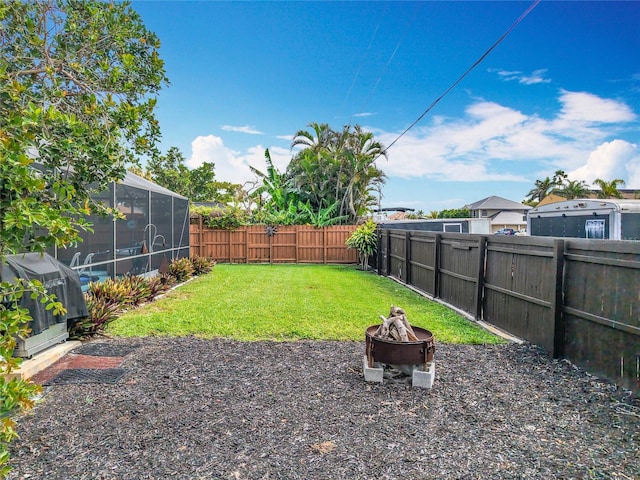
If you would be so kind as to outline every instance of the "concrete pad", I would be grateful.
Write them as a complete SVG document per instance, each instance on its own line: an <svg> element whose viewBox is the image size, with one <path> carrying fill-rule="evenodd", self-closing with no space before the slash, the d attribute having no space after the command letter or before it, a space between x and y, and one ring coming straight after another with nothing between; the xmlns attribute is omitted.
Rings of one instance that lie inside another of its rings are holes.
<svg viewBox="0 0 640 480"><path fill-rule="evenodd" d="M15 378L29 379L38 373L56 362L70 351L80 346L81 341L67 341L63 343L57 344L42 351L33 356L33 358L24 360L19 369L15 370L10 374L4 377L8 380Z"/></svg>
<svg viewBox="0 0 640 480"><path fill-rule="evenodd" d="M433 385L435 377L435 362L428 362L425 370L414 370L412 380L412 386L415 387L431 389Z"/></svg>
<svg viewBox="0 0 640 480"><path fill-rule="evenodd" d="M374 367L368 367L368 360L366 354L363 358L363 370L365 381L369 382L373 382L382 383L383 381L384 369L376 362L374 363Z"/></svg>

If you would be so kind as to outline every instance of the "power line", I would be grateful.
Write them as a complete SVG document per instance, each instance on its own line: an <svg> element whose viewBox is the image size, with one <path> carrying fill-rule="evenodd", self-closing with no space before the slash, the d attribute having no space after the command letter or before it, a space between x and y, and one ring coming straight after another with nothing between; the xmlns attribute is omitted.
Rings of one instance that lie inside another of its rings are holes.
<svg viewBox="0 0 640 480"><path fill-rule="evenodd" d="M380 73L374 85L367 96L362 103L362 106L358 112L363 112L365 106L369 101L375 92L382 79L385 75L388 69L411 27L416 19L421 8L420 2L414 11L413 16L406 26L393 51L387 61L386 64ZM349 127L352 124L353 114L351 114L349 120Z"/></svg>
<svg viewBox="0 0 640 480"><path fill-rule="evenodd" d="M485 51L483 55L476 60L459 78L436 99L417 119L386 147L384 151L380 153L376 159L383 155L411 129L425 117L428 112L432 109L452 90L476 67L500 44L521 21L534 9L541 0L535 0L525 11L503 34L497 41L492 44L490 48Z"/></svg>

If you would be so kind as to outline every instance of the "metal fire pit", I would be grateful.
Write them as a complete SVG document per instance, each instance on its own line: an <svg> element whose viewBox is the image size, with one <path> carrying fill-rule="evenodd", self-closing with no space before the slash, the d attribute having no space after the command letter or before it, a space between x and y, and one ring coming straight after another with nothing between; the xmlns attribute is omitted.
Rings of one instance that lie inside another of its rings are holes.
<svg viewBox="0 0 640 480"><path fill-rule="evenodd" d="M363 373L365 381L382 383L385 377L394 382L399 379L394 372L399 372L401 383L410 374L411 386L432 389L435 376L435 364L433 360L435 348L433 335L430 331L416 327L412 329L419 340L408 342L401 342L379 338L374 336L380 325L374 325L367 328L366 333L366 354L363 358ZM390 367L386 374L385 367Z"/></svg>
<svg viewBox="0 0 640 480"><path fill-rule="evenodd" d="M366 353L369 367L372 368L376 362L384 364L399 365L422 365L425 370L428 363L433 361L435 347L433 335L430 331L417 327L412 328L418 340L409 342L400 342L374 337L380 325L374 325L367 328L366 333Z"/></svg>

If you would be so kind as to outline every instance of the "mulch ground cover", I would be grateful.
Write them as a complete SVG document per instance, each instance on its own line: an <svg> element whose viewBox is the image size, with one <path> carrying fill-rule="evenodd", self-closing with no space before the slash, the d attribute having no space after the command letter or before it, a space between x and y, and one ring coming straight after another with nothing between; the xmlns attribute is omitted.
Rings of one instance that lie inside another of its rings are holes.
<svg viewBox="0 0 640 480"><path fill-rule="evenodd" d="M115 383L51 383L37 407L17 420L21 438L11 444L12 479L501 479L625 479L640 478L640 402L625 391L589 375L565 361L553 360L532 345L471 346L435 344L436 379L432 390L414 388L403 383L367 383L362 377L363 342L244 342L190 338L100 339L109 345L96 350L121 354L118 365L127 372Z"/></svg>

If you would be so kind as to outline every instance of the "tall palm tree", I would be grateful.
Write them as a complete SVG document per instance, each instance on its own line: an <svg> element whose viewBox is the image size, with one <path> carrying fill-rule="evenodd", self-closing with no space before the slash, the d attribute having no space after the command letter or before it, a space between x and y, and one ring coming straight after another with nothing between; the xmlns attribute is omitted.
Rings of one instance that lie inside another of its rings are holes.
<svg viewBox="0 0 640 480"><path fill-rule="evenodd" d="M544 180L535 180L535 187L528 192L527 197L527 201L536 201L540 202L552 192L558 185L555 180L551 179L547 176Z"/></svg>
<svg viewBox="0 0 640 480"><path fill-rule="evenodd" d="M328 148L333 142L336 133L330 128L328 124L320 124L313 122L308 125L314 132L309 132L305 130L298 131L294 137L291 146L292 149L297 146L301 146L305 149L310 149L316 152L324 148Z"/></svg>
<svg viewBox="0 0 640 480"><path fill-rule="evenodd" d="M599 178L592 183L598 186L600 190L596 196L601 199L612 198L623 198L622 193L618 189L618 185L623 185L625 184L624 180L620 179L615 179L609 182Z"/></svg>
<svg viewBox="0 0 640 480"><path fill-rule="evenodd" d="M568 200L587 197L590 195L590 191L586 182L584 181L570 180L552 192Z"/></svg>
<svg viewBox="0 0 640 480"><path fill-rule="evenodd" d="M386 155L381 144L375 141L371 132L364 132L360 126L346 126L340 131L334 131L325 124L313 123L309 125L313 131L301 131L296 134L291 147L301 146L305 148L296 154L290 163L287 172L295 185L303 202L309 201L311 206L317 210L328 207L337 201L339 206L338 216L348 215L350 221L355 221L370 206L376 202L375 190L384 182L384 173L374 164L377 158Z"/></svg>
<svg viewBox="0 0 640 480"><path fill-rule="evenodd" d="M381 156L387 157L382 145L375 141L372 133L363 131L360 126L356 125L352 133L348 138L345 147L344 166L349 180L342 195L341 204L341 213L349 215L355 219L371 205L371 192L376 186L384 183L385 175L375 164L376 159Z"/></svg>

